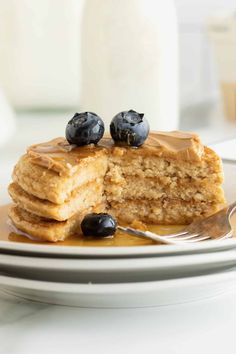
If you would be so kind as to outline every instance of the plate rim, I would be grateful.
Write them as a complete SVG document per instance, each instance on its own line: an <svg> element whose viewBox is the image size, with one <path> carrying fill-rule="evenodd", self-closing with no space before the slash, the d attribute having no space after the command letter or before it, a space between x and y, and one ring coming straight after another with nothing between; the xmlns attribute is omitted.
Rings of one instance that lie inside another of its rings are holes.
<svg viewBox="0 0 236 354"><path fill-rule="evenodd" d="M6 254L1 254L0 265L20 267L22 268L38 270L79 271L92 271L96 270L97 272L107 270L111 272L115 270L136 270L140 268L140 270L154 268L167 269L165 268L182 267L204 265L210 265L213 263L219 264L236 261L236 249L229 250L218 252L212 252L209 258L209 253L183 254L174 257L169 255L165 257L124 258L92 259L77 259L73 258L63 259L59 258L39 257L26 256Z"/></svg>
<svg viewBox="0 0 236 354"><path fill-rule="evenodd" d="M205 241L196 244L182 245L157 245L135 246L122 246L116 247L112 246L106 247L92 247L70 246L43 245L19 243L18 242L1 240L0 243L0 250L25 253L41 254L45 255L49 254L63 256L63 255L70 256L95 257L122 257L146 255L146 256L155 255L177 254L198 251L210 251L217 248L220 251L224 249L236 247L236 237L233 238L219 241L215 240Z"/></svg>
<svg viewBox="0 0 236 354"><path fill-rule="evenodd" d="M78 283L74 283L54 282L28 279L17 277L11 277L4 275L0 275L0 289L8 286L20 288L26 290L32 290L57 293L72 293L76 294L81 293L85 293L93 295L112 294L123 294L127 293L127 289L132 292L142 291L143 292L147 292L154 289L155 287L161 290L161 288L174 287L180 283L184 282L185 287L191 286L191 284L197 285L203 281L208 284L218 282L224 280L225 278L230 281L236 278L236 273L235 269L230 271L227 271L210 274L182 278L158 280L154 281L140 282L116 283L90 283L86 284Z"/></svg>

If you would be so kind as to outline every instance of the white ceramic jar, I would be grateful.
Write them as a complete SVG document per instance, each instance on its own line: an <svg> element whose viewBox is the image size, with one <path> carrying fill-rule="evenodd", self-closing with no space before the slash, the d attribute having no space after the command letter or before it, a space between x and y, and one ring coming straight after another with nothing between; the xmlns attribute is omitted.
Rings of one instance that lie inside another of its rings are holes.
<svg viewBox="0 0 236 354"><path fill-rule="evenodd" d="M236 122L236 69L235 71L236 63L236 12L226 13L223 12L219 14L211 17L209 20L208 30L210 38L212 41L218 69L218 78L220 85L224 106L224 112L227 119Z"/></svg>
<svg viewBox="0 0 236 354"><path fill-rule="evenodd" d="M1 17L0 26L0 84L12 104L17 108L22 110L41 109L57 109L74 107L78 105L79 98L80 76L79 72L80 68L80 54L79 49L81 1L75 0L62 0L58 1L50 0L43 0L37 1L27 0L0 1L0 10Z"/></svg>
<svg viewBox="0 0 236 354"><path fill-rule="evenodd" d="M146 113L152 129L159 130L172 130L177 128L178 124L178 61L177 38L177 22L174 1L170 0L121 0L117 1L105 0L85 0L82 24L82 75L81 100L80 104L82 109L94 111L103 117L107 126L114 115L119 111L131 109Z"/></svg>
<svg viewBox="0 0 236 354"><path fill-rule="evenodd" d="M1 88L0 89L0 127L1 125L0 134L0 147L2 147L11 137L15 130L15 120L14 113L5 96Z"/></svg>

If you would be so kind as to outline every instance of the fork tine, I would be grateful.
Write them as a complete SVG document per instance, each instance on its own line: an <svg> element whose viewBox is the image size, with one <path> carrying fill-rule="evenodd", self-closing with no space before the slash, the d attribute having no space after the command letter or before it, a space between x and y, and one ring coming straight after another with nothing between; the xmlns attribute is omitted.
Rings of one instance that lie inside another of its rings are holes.
<svg viewBox="0 0 236 354"><path fill-rule="evenodd" d="M183 231L181 232L174 233L172 234L164 235L164 237L169 239L181 236L189 233L187 231Z"/></svg>
<svg viewBox="0 0 236 354"><path fill-rule="evenodd" d="M202 241L210 239L210 236L204 236L198 235L200 236L194 237L185 241L182 241L188 243L193 243Z"/></svg>
<svg viewBox="0 0 236 354"><path fill-rule="evenodd" d="M196 237L201 235L199 233L191 234L187 233L182 236L173 237L170 239L174 240L173 239L177 241L183 241L195 238ZM167 237L165 236L163 237L168 238L168 235Z"/></svg>
<svg viewBox="0 0 236 354"><path fill-rule="evenodd" d="M146 237L148 233L150 236L152 233L148 231L145 231L136 229L129 227L125 227L118 225L118 229L124 232L138 236L142 236ZM167 235L161 235L153 234L153 236L156 236L161 237L167 239L171 239L175 237L181 236L189 233L186 231L182 231L184 232L180 232Z"/></svg>
<svg viewBox="0 0 236 354"><path fill-rule="evenodd" d="M157 234L151 233L153 232L139 230L128 227L123 227L118 225L117 228L120 230L129 234L150 239L154 241L157 241L163 243L170 244L172 244L175 243L170 240L165 239L163 236Z"/></svg>

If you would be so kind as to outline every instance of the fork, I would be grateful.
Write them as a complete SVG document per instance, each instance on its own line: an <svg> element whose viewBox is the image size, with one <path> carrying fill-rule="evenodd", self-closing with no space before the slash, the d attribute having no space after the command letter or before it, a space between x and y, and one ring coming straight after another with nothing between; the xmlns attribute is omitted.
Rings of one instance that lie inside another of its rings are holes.
<svg viewBox="0 0 236 354"><path fill-rule="evenodd" d="M235 202L225 207L216 213L204 219L192 222L192 223L179 232L166 235L163 236L149 231L144 231L128 227L119 226L117 227L119 230L127 233L133 235L150 239L154 241L160 242L166 244L187 244L199 242L207 240L222 240L228 238L232 236L233 230L230 222L230 218L236 210L236 202Z"/></svg>

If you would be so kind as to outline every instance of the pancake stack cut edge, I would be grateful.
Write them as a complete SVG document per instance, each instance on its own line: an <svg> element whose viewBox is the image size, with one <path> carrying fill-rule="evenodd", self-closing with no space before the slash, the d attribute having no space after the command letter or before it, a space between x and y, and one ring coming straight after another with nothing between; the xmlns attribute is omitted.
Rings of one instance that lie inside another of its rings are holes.
<svg viewBox="0 0 236 354"><path fill-rule="evenodd" d="M34 145L28 149L26 154L21 157L13 171L13 181L9 187L9 193L14 203L9 212L9 217L16 228L32 236L42 240L54 242L63 240L75 233L81 234L80 225L84 215L93 212L108 212L117 218L119 223L129 223L135 220L155 224L188 224L197 218L201 218L210 215L220 209L225 202L222 186L223 176L221 160L212 150L202 145L197 135L190 133L174 132L168 133L152 132L144 145L138 148L113 145L111 138L103 138L98 145L90 145L66 150L61 148L65 142L65 138L58 138L46 143Z"/></svg>

